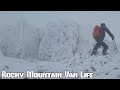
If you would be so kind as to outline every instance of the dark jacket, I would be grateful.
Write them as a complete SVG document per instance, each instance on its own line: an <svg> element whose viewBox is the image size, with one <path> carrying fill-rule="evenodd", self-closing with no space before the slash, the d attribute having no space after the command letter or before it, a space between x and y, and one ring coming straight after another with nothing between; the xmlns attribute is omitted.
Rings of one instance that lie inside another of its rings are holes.
<svg viewBox="0 0 120 90"><path fill-rule="evenodd" d="M103 27L101 27L100 31L101 29L102 33L101 37L100 37L97 39L95 40L98 42L102 42L104 40L105 36L105 32L107 32L112 39L114 38L113 34L111 33L109 29L105 26Z"/></svg>

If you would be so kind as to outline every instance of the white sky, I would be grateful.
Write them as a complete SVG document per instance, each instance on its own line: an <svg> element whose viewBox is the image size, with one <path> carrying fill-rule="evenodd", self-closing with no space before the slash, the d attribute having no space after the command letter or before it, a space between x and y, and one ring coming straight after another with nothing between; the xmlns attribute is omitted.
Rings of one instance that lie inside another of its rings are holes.
<svg viewBox="0 0 120 90"><path fill-rule="evenodd" d="M109 29L114 33L118 34L117 30L118 32L120 29L120 11L0 11L0 27L2 27L2 26L7 24L12 25L10 24L15 24L22 18L26 19L29 24L33 24L34 26L39 27L41 25L47 24L48 22L62 20L70 20L77 21L82 25L90 25L94 27L95 24L99 24L103 22L105 22Z"/></svg>
<svg viewBox="0 0 120 90"><path fill-rule="evenodd" d="M0 24L5 24L10 23L8 24L14 23L19 20L20 20L21 17L27 19L28 22L32 24L38 25L46 23L50 21L63 20L65 19L68 20L66 19L71 20L75 20L83 24L92 24L90 25L97 23L105 22L111 24L114 22L114 24L118 22L120 22L120 11L0 11Z"/></svg>

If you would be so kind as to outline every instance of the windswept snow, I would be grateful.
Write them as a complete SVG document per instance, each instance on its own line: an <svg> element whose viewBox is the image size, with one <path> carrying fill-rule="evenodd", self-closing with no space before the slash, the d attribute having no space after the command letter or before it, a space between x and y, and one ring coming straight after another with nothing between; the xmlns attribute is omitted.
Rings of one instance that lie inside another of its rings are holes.
<svg viewBox="0 0 120 90"><path fill-rule="evenodd" d="M80 71L87 72L93 72L94 74L94 78L92 79L120 79L120 63L119 54L116 54L114 57L108 56L90 57L90 58L82 56L81 54L77 54L68 60L67 59L63 61L57 62L41 61L36 60L35 62L35 60L31 61L27 61L20 59L10 58L4 57L0 57L0 71L15 72L23 72L25 73L26 71L43 72L65 72L63 71L68 70L72 72L77 72L79 73ZM22 77L25 78L27 77Z"/></svg>
<svg viewBox="0 0 120 90"><path fill-rule="evenodd" d="M93 47L95 45L95 41L92 37L92 32L93 26L89 25L85 25L87 26L81 24L76 21L70 21L72 20L67 21L63 20L54 22L51 22L47 24L43 27L36 27L32 25L28 22L24 20L20 20L17 24L13 25L10 25L3 27L0 31L0 71L15 72L24 72L28 71L41 72L63 72L67 70L71 72L77 72L79 73L80 71L87 72L93 72L94 74L94 78L92 79L120 79L120 52L116 53L116 52L113 47L113 43L112 40L108 39L108 37L106 37L105 41L108 45L109 47L108 52L109 54L105 56L101 55L102 50L102 46L99 50L100 54L97 56L89 56L89 52ZM119 50L120 47L119 42L117 41L116 43L118 47ZM116 36L114 32L113 34Z"/></svg>

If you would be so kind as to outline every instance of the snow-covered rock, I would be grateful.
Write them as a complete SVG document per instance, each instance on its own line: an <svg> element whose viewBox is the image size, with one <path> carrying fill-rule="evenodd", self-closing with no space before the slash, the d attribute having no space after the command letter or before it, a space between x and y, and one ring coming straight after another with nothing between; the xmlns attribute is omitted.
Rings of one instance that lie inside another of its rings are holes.
<svg viewBox="0 0 120 90"><path fill-rule="evenodd" d="M8 57L23 58L38 58L38 51L40 44L40 42L43 36L43 34L39 33L42 31L30 25L25 21L22 21L18 22L15 26L11 26L10 28L10 26L2 30L1 37L2 37L0 47L1 45L1 49L4 55Z"/></svg>
<svg viewBox="0 0 120 90"><path fill-rule="evenodd" d="M48 24L46 29L47 29L46 33L45 34L45 38L44 36L40 44L39 54L39 58L40 60L55 61L60 61L65 59L65 58L69 59L71 57L76 53L78 48L77 49L77 44L80 44L80 39L83 39L80 36L81 32L80 34L80 27L78 23L74 22L64 23L66 22L57 22L59 23L54 23Z"/></svg>

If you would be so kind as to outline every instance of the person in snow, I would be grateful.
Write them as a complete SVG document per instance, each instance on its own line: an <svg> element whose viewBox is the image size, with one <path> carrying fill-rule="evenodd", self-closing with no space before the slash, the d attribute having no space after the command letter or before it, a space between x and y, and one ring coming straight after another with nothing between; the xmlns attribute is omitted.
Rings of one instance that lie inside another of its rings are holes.
<svg viewBox="0 0 120 90"><path fill-rule="evenodd" d="M100 33L99 37L95 38L97 37L94 38L97 43L96 44L93 49L91 56L94 55L98 54L97 53L98 47L99 49L102 45L103 47L103 49L102 54L105 55L107 54L108 45L104 42L103 41L105 37L105 32L109 33L108 34L112 39L113 40L116 38L114 36L106 26L105 23L101 23L100 28L101 35Z"/></svg>

